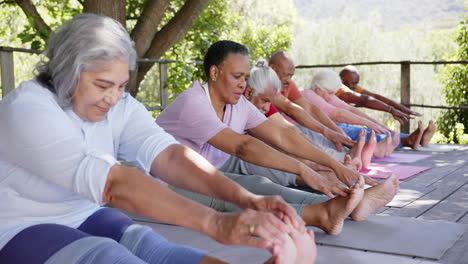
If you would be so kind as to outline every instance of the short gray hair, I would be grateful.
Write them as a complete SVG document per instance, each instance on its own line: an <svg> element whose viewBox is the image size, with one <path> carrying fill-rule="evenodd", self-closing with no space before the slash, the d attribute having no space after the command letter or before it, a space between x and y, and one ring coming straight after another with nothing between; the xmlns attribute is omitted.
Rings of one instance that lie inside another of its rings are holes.
<svg viewBox="0 0 468 264"><path fill-rule="evenodd" d="M82 14L75 17L64 24L50 38L47 49L44 53L45 57L37 64L36 68L39 80L48 86L49 89L57 95L59 102L62 106L66 106L70 105L76 87L79 81L81 72L88 69L92 69L97 66L99 62L108 61L118 59L128 62L130 70L134 71L136 63L136 52L134 48L134 44L124 27L118 22L111 18L105 16L93 14Z"/></svg>
<svg viewBox="0 0 468 264"><path fill-rule="evenodd" d="M281 83L275 71L270 67L268 65L267 60L261 59L257 61L256 65L252 68L250 72L250 76L248 80L248 86L252 88L254 95L261 94L265 92L269 85L273 84L274 89L276 93L279 93L281 89Z"/></svg>
<svg viewBox="0 0 468 264"><path fill-rule="evenodd" d="M317 71L312 80L311 89L316 90L314 89L320 88L334 93L340 89L342 85L341 79L337 73L331 70L325 69Z"/></svg>

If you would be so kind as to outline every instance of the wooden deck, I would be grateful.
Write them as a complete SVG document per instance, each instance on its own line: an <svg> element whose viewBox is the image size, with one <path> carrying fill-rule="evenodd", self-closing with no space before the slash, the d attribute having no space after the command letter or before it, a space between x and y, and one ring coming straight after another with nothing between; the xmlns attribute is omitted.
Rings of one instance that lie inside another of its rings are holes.
<svg viewBox="0 0 468 264"><path fill-rule="evenodd" d="M401 151L419 154L432 154L431 157L409 164L413 166L431 166L431 169L405 180L401 184L419 187L433 186L433 190L425 195L401 208L387 207L378 210L377 215L383 215L416 218L427 220L440 220L468 225L468 145L456 145L457 149L447 152L432 152L405 150ZM455 264L468 263L468 230L464 235L446 252L441 259L435 261L419 258L413 258L366 251L340 248L320 245L317 264L328 263L395 263L410 263L425 264L434 263ZM257 249L232 247L222 250L220 245L196 232L176 227L154 224L143 221L138 222L149 225L165 236L171 241L204 249L209 253L233 263L259 263L268 257L268 253ZM337 260L331 260L337 256ZM201 239L205 242L200 243Z"/></svg>
<svg viewBox="0 0 468 264"><path fill-rule="evenodd" d="M434 190L402 208L384 208L377 214L384 215L410 217L428 220L440 220L464 224L468 224L468 145L457 145L458 149L446 153L436 152L432 152L432 157L418 161L410 164L416 166L433 166L431 169L404 181L406 183L416 186L434 186ZM439 262L447 264L451 264L468 263L468 231L447 251ZM412 153L425 154L429 152L416 152L412 151Z"/></svg>

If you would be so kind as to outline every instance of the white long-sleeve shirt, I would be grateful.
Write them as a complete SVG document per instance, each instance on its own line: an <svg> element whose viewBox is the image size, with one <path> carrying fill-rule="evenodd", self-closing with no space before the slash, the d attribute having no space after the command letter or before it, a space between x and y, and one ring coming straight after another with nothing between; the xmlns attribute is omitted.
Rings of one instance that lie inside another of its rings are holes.
<svg viewBox="0 0 468 264"><path fill-rule="evenodd" d="M117 163L116 157L135 162L143 172L149 173L152 162L160 152L170 145L179 143L155 123L142 104L126 93L118 104L112 107L103 121L97 122L88 122L81 119L71 109L62 109L57 102L55 95L34 79L23 83L11 93L0 101L0 249L16 234L27 227L42 223L54 223L76 228L89 216L99 209L102 203L103 190L110 168Z"/></svg>

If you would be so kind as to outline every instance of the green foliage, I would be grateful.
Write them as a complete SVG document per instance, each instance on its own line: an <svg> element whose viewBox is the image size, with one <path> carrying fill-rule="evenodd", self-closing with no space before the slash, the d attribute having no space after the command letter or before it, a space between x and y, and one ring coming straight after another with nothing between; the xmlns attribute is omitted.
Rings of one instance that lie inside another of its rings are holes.
<svg viewBox="0 0 468 264"><path fill-rule="evenodd" d="M202 61L206 51L211 44L219 40L228 39L244 44L250 50L250 61L252 62L260 58L267 58L275 51L281 49L288 50L292 40L293 19L295 15L293 11L292 1L284 1L280 0L270 1L263 0L259 1L242 1L212 0L188 33L176 45L166 52L163 58L185 62L173 63L168 65L168 78L166 84L170 92L170 99L174 98L177 94L188 88L193 81L205 79L202 65L198 63L186 63L186 61ZM185 1L179 0L171 1L163 21L168 21ZM155 83L154 79L158 75L148 75L140 86L140 92L149 89L148 84ZM269 15L258 14L258 10L264 13L266 8Z"/></svg>
<svg viewBox="0 0 468 264"><path fill-rule="evenodd" d="M446 136L439 131L436 132L431 140L431 143L439 143L444 144L449 143L453 144L455 143L464 144L468 144L468 134L464 134L465 128L465 126L461 123L456 123L454 127L454 130L450 131Z"/></svg>
<svg viewBox="0 0 468 264"><path fill-rule="evenodd" d="M383 30L385 26L384 15L374 14L364 17L350 9L345 9L342 16L319 19L303 16L299 17L295 30L293 44L290 52L295 60L296 65L331 64L377 61L399 61L403 60L422 61L430 61L447 60L451 50L456 47L455 41L449 37L455 32L454 25L450 28L435 28L429 23L414 24ZM443 86L436 78L443 66L425 65L411 65L411 103L429 105L445 105L444 99L440 94ZM356 66L361 74L360 83L364 88L400 102L400 65L376 65ZM319 68L312 69L297 69L293 79L301 90L310 87L310 82L314 74ZM368 109L359 108L373 118L386 124L390 121L394 121L393 117L387 113ZM424 115L416 119L422 120L425 126L431 119L435 120L439 110L426 108L412 107ZM411 120L411 131L416 130L417 120ZM330 68L339 73L341 67ZM400 124L396 123L394 128L398 129Z"/></svg>
<svg viewBox="0 0 468 264"><path fill-rule="evenodd" d="M451 106L468 106L468 65L456 64L446 65L441 74L441 81L445 86L442 92L445 97L447 104ZM460 110L452 109L442 113L437 121L439 129L445 136L449 136L455 129L457 135L460 135L460 126L456 127L460 122L463 126L461 135L468 132L468 110ZM466 14L460 23L456 40L459 47L452 58L454 60L468 60L468 17ZM466 141L466 137L456 136L454 139L455 143L461 143L460 140Z"/></svg>
<svg viewBox="0 0 468 264"><path fill-rule="evenodd" d="M182 40L166 52L162 58L181 62L168 64L168 78L166 84L169 89L171 98L187 88L195 80L204 80L202 65L195 63L185 63L189 61L202 61L204 54L210 45L216 41L223 39L230 39L244 44L249 48L252 62L259 58L266 58L275 51L281 49L289 50L292 40L292 33L295 16L293 2L289 0L276 0L272 1L262 0L255 1L247 0L236 1L220 0L211 0L208 6L201 14L196 22ZM76 0L69 1L55 0L38 0L33 2L47 24L53 29L75 15L82 12L82 5ZM49 36L47 32L36 32L33 26L33 19L28 17L28 22L22 22L20 28L11 31L15 38L19 38L24 48L43 49ZM159 71L157 65L147 74L145 80L141 83L138 99L153 107L159 98ZM126 8L127 16L127 27L130 32L148 0L133 0L127 2ZM184 0L172 0L169 4L160 27L171 19L185 2ZM15 13L23 13L16 4L8 5L15 9ZM8 46L19 46L9 44L15 42L8 42ZM15 18L11 18L15 21L24 20ZM24 68L32 69L32 65Z"/></svg>
<svg viewBox="0 0 468 264"><path fill-rule="evenodd" d="M34 1L34 3L37 9L49 27L53 29L57 27L74 16L82 12L82 6L76 1L48 0ZM26 17L29 23L24 25L20 33L18 34L18 38L21 40L22 44L29 44L29 48L39 50L44 49L48 39L49 39L49 32L46 30L37 31L34 27L34 17Z"/></svg>

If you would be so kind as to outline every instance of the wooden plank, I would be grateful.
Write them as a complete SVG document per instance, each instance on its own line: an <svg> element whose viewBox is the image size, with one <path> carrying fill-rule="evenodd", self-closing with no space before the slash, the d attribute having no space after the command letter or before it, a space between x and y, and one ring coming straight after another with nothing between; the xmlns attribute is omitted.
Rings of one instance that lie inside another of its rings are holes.
<svg viewBox="0 0 468 264"><path fill-rule="evenodd" d="M159 64L160 84L160 96L161 108L164 109L168 104L168 99L169 95L168 94L168 90L165 84L166 84L167 79L168 75L167 64L163 63L161 63Z"/></svg>
<svg viewBox="0 0 468 264"><path fill-rule="evenodd" d="M422 215L436 205L442 200L449 196L458 189L462 185L466 184L468 181L468 177L465 176L468 171L468 166L464 166L453 173L442 179L438 181L434 184L435 190L408 205L403 208L391 208L380 214L385 215L397 216L410 217L418 217Z"/></svg>
<svg viewBox="0 0 468 264"><path fill-rule="evenodd" d="M455 222L459 219L463 217L468 211L468 184L464 184L457 190L448 197L423 214L419 218L423 219L432 220L441 220ZM467 172L463 175L468 178L468 169Z"/></svg>
<svg viewBox="0 0 468 264"><path fill-rule="evenodd" d="M459 219L458 223L467 224L468 224L468 213L466 214L461 218Z"/></svg>
<svg viewBox="0 0 468 264"><path fill-rule="evenodd" d="M401 103L409 107L410 101L410 70L411 64L410 66L409 61L407 62L402 62L401 65L401 92L400 90L401 96ZM409 133L410 124L410 120L409 120L400 126L400 131L403 133Z"/></svg>
<svg viewBox="0 0 468 264"><path fill-rule="evenodd" d="M0 59L1 75L2 97L4 97L15 88L14 63L13 54L13 52L12 51L0 51Z"/></svg>
<svg viewBox="0 0 468 264"><path fill-rule="evenodd" d="M412 177L404 182L415 186L428 186L433 184L456 171L467 164L466 156L468 155L468 151L453 151L446 153L437 153L433 155L433 157L423 160L422 160L410 165L421 166L432 166L433 168L420 174L415 177Z"/></svg>

